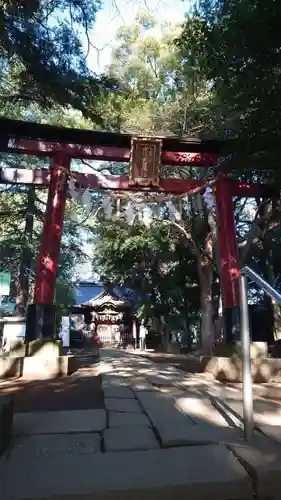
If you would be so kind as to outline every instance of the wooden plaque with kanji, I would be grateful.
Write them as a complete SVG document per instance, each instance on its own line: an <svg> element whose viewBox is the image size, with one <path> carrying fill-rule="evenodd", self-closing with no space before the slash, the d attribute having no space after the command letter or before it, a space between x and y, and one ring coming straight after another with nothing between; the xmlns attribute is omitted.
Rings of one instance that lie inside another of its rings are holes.
<svg viewBox="0 0 281 500"><path fill-rule="evenodd" d="M162 148L162 138L154 138L132 137L131 142L130 172L129 181L130 185L146 187L152 186L159 187L159 176L161 164Z"/></svg>

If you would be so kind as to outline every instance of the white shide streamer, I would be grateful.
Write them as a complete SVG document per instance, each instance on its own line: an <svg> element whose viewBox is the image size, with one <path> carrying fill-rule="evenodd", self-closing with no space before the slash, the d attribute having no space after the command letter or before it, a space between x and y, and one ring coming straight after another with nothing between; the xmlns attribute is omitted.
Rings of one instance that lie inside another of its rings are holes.
<svg viewBox="0 0 281 500"><path fill-rule="evenodd" d="M77 201L78 201L79 195L79 194L76 189L75 180L72 178L70 178L68 182L68 186L69 192L71 196L71 198Z"/></svg>
<svg viewBox="0 0 281 500"><path fill-rule="evenodd" d="M141 203L135 204L133 201L129 200L123 211L124 217L129 225L133 225L137 217L142 222L146 228L150 227L153 221L154 212L149 204ZM191 215L191 205L187 196L186 198L182 200L181 207L179 208L173 204L172 200L162 202L157 206L168 207L169 217L177 222L181 222L183 211L189 218ZM72 198L85 206L90 210L92 209L92 200L90 188L83 190L76 187L74 178L70 178L68 184L69 192ZM113 200L110 195L104 195L102 202L102 207L104 214L107 219L114 219L121 215L120 208L120 199L117 197L116 216L114 216ZM209 209L214 205L214 200L211 187L207 187L205 192L203 198Z"/></svg>
<svg viewBox="0 0 281 500"><path fill-rule="evenodd" d="M146 228L148 228L151 226L153 213L151 208L148 206L144 206L143 210L142 211L142 221Z"/></svg>
<svg viewBox="0 0 281 500"><path fill-rule="evenodd" d="M213 191L211 187L209 186L208 185L203 196L203 199L205 203L207 208L210 210L212 210L214 206L214 200Z"/></svg>
<svg viewBox="0 0 281 500"><path fill-rule="evenodd" d="M91 193L89 188L87 188L81 195L81 204L82 204L90 211L92 208L92 200Z"/></svg>
<svg viewBox="0 0 281 500"><path fill-rule="evenodd" d="M76 188L75 180L71 177L68 182L68 185L69 193L72 199L78 202L83 205L90 211L92 208L92 200L91 193L89 188L83 189Z"/></svg>
<svg viewBox="0 0 281 500"><path fill-rule="evenodd" d="M191 215L191 204L188 200L186 201L185 202L183 206L183 209L187 217L190 217Z"/></svg>
<svg viewBox="0 0 281 500"><path fill-rule="evenodd" d="M174 219L178 222L180 222L182 218L181 212L176 208L172 202L173 201L168 201L166 204L166 205L168 208L169 212L169 216Z"/></svg>
<svg viewBox="0 0 281 500"><path fill-rule="evenodd" d="M112 217L113 209L111 200L109 196L105 196L103 199L102 204L103 210L106 218L109 219Z"/></svg>
<svg viewBox="0 0 281 500"><path fill-rule="evenodd" d="M131 202L129 202L126 207L125 210L125 215L127 222L129 225L133 225L136 215L135 211Z"/></svg>

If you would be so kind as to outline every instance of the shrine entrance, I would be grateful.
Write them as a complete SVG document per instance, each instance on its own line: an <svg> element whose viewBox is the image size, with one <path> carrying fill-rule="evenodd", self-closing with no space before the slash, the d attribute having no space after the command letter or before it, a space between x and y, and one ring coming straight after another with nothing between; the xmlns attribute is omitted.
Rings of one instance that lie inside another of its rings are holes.
<svg viewBox="0 0 281 500"><path fill-rule="evenodd" d="M134 319L132 303L117 296L111 285L105 285L105 290L94 298L82 303L78 306L73 307L73 314L83 315L85 323L88 327L90 337L97 335L103 344L109 344L120 345L124 343L131 344L133 337L133 331Z"/></svg>
<svg viewBox="0 0 281 500"><path fill-rule="evenodd" d="M226 337L227 341L235 340L239 334L239 320L238 316L239 298L238 283L239 263L232 198L235 196L269 198L273 196L272 186L230 180L221 170L222 154L231 153L231 140L227 143L211 140L167 138L135 137L128 135L105 133L35 124L0 118L1 132L0 151L9 153L52 157L51 169L37 169L33 170L8 168L0 170L0 182L12 184L32 184L48 188L48 196L41 247L37 265L34 299L27 312L26 341L53 338L55 331L55 317L54 294L66 198L71 185L79 186L85 189L113 191L154 192L164 196L180 196L213 190L216 208L217 234ZM127 176L115 176L99 174L83 174L70 169L71 158L128 162L130 166ZM178 166L212 167L215 176L210 180L161 178L160 173L161 166L173 167Z"/></svg>

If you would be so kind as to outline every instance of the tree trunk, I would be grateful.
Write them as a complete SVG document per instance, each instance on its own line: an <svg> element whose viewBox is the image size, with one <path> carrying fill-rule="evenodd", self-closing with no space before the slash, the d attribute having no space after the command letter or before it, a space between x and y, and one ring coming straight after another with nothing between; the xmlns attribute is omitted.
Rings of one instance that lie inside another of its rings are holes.
<svg viewBox="0 0 281 500"><path fill-rule="evenodd" d="M169 341L169 329L166 324L164 316L161 316L159 320L159 330L161 333L161 346L164 352L166 352L168 351Z"/></svg>
<svg viewBox="0 0 281 500"><path fill-rule="evenodd" d="M212 289L213 273L213 269L212 262L208 259L205 258L203 262L201 258L197 264L199 269L198 270L200 285L201 316L201 347L203 354L208 355L212 355L213 350L214 338L213 311ZM211 244L211 240L209 240L209 245Z"/></svg>
<svg viewBox="0 0 281 500"><path fill-rule="evenodd" d="M260 259L260 264L264 274L266 280L273 288L276 278L273 267L272 246L269 230L267 222L261 224L260 233L260 237L263 249ZM280 306L270 297L265 294L265 303L268 307L268 310L272 313L273 333L274 340L276 341L281 339L281 319ZM261 211L261 215L265 218L269 218L269 206L265 205Z"/></svg>
<svg viewBox="0 0 281 500"><path fill-rule="evenodd" d="M25 220L24 241L24 245L22 251L20 262L19 271L19 277L17 283L16 310L19 314L23 315L25 314L28 301L29 289L29 272L31 264L32 254L32 240L34 217L35 191L35 186L31 186L28 188L27 199L27 210Z"/></svg>
<svg viewBox="0 0 281 500"><path fill-rule="evenodd" d="M202 352L206 355L211 355L213 350L214 335L213 318L212 290L212 281L210 285L205 279L203 284L201 282L201 312L202 316L201 323L201 344ZM210 274L212 275L212 270L210 270Z"/></svg>
<svg viewBox="0 0 281 500"><path fill-rule="evenodd" d="M274 341L280 341L281 339L281 309L279 305L280 304L275 303L277 302L273 300L270 302L272 303L273 321L273 331Z"/></svg>

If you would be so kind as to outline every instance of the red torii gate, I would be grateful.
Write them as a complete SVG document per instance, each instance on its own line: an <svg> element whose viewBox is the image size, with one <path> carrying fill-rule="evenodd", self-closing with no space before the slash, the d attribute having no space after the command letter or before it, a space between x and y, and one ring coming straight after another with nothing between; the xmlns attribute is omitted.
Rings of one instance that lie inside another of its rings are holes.
<svg viewBox="0 0 281 500"><path fill-rule="evenodd" d="M71 158L125 162L129 162L132 154L132 137L127 135L57 127L0 118L0 152L52 157L51 171L44 169L0 169L0 183L19 184L34 184L48 187L48 197L41 246L37 266L34 299L33 304L28 306L26 332L26 341L53 338L55 330L55 306L53 305L57 267L59 256L70 164ZM267 185L230 181L222 174L215 183L216 211L217 216L219 257L227 340L231 342L237 334L239 298L238 291L239 264L232 196L249 197L273 197L273 188ZM161 143L161 165L182 166L190 165L200 167L216 165L226 144L215 140L201 141L196 139L182 140L174 138L162 138ZM82 187L103 190L151 191L178 194L183 194L206 184L206 180L160 178L158 184L143 187L130 182L129 176L101 176L94 174L75 173L76 181ZM149 138L151 142L158 140Z"/></svg>

